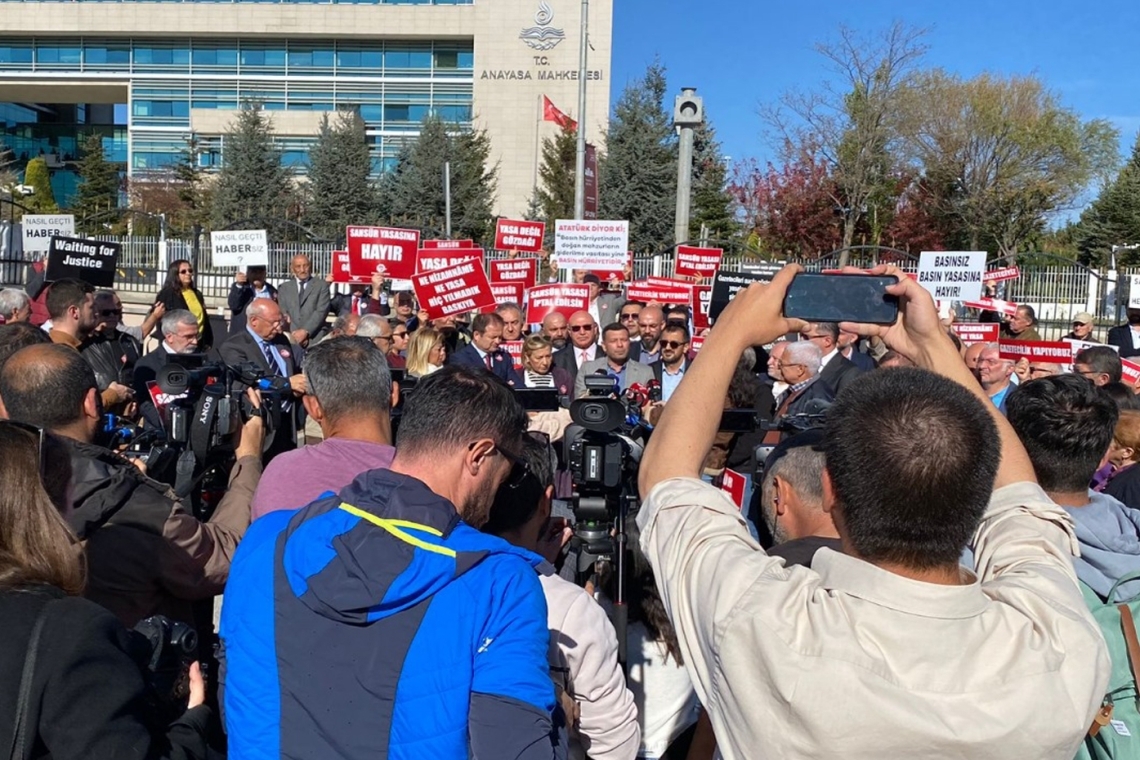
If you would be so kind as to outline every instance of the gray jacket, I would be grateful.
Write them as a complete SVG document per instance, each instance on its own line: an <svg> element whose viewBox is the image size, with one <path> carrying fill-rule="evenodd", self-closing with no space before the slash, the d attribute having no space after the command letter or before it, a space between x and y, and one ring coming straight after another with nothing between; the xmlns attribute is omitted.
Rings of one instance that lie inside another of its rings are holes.
<svg viewBox="0 0 1140 760"><path fill-rule="evenodd" d="M308 281L303 293L299 293L297 278L291 278L283 282L278 288L278 303L283 313L289 317L290 325L282 330L287 334L300 329L308 331L310 341L318 340L329 329L326 320L329 313L330 299L328 284L323 280L313 277Z"/></svg>

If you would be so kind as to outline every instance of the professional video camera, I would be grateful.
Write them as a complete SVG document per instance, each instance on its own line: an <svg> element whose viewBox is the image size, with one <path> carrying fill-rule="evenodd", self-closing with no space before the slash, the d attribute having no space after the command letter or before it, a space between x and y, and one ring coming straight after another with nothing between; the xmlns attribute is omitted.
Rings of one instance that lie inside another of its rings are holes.
<svg viewBox="0 0 1140 760"><path fill-rule="evenodd" d="M159 714L164 725L174 720L185 710L188 691L188 668L196 657L199 643L196 631L190 626L159 615L140 620L131 632L132 642L131 649L143 672L147 687L148 697Z"/></svg>

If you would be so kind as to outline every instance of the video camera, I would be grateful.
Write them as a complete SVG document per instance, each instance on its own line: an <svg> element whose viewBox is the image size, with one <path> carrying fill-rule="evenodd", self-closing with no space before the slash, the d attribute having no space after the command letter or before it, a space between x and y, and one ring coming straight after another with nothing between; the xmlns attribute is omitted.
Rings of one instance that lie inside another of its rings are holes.
<svg viewBox="0 0 1140 760"><path fill-rule="evenodd" d="M163 725L170 723L185 711L188 692L188 669L197 655L199 641L195 629L182 622L173 621L161 614L140 620L131 631L132 651L143 672L149 699L162 718Z"/></svg>

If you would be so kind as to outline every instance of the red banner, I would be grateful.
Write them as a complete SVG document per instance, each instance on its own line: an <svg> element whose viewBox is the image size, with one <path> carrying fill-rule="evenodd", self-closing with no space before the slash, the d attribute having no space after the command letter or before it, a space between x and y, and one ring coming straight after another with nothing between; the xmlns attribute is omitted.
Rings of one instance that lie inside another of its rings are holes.
<svg viewBox="0 0 1140 760"><path fill-rule="evenodd" d="M1071 364L1072 359L1072 348L1070 344L1065 342L1009 341L1001 341L1000 346L1000 358L1014 361L1024 358L1032 362L1047 362L1065 365Z"/></svg>
<svg viewBox="0 0 1140 760"><path fill-rule="evenodd" d="M537 279L538 260L534 258L519 258L515 259L508 259L494 260L490 262L490 282L517 282L522 284L524 288L530 288L535 286Z"/></svg>
<svg viewBox="0 0 1140 760"><path fill-rule="evenodd" d="M496 306L506 303L513 303L522 305L524 297L524 288L521 282L490 282L490 288L495 300Z"/></svg>
<svg viewBox="0 0 1140 760"><path fill-rule="evenodd" d="M482 266L484 251L480 248L466 248L462 249L421 249L417 250L416 267L416 273L422 273L452 267L469 260L478 260Z"/></svg>
<svg viewBox="0 0 1140 760"><path fill-rule="evenodd" d="M528 324L540 324L548 314L558 312L569 318L575 312L589 309L589 286L585 284L549 284L534 287L526 290L527 306L527 315L526 320Z"/></svg>
<svg viewBox="0 0 1140 760"><path fill-rule="evenodd" d="M699 352L705 341L705 337L693 336L690 342L690 349L694 354Z"/></svg>
<svg viewBox="0 0 1140 760"><path fill-rule="evenodd" d="M729 495L738 508L743 508L743 503L746 483L745 476L731 469L727 468L722 472L721 490Z"/></svg>
<svg viewBox="0 0 1140 760"><path fill-rule="evenodd" d="M524 252L537 253L542 249L545 231L545 223L538 221L519 221L500 218L497 222L495 248L499 250L516 250Z"/></svg>
<svg viewBox="0 0 1140 760"><path fill-rule="evenodd" d="M489 305L494 305L494 299L481 261L467 260L449 268L417 274L412 277L414 291L421 308L426 309L430 320L481 309Z"/></svg>
<svg viewBox="0 0 1140 760"><path fill-rule="evenodd" d="M983 278L984 282L999 282L1017 279L1020 277L1019 267L1014 266L998 269L988 271L984 273Z"/></svg>
<svg viewBox="0 0 1140 760"><path fill-rule="evenodd" d="M424 240L420 247L427 249L466 249L475 247L473 239L456 240L436 239Z"/></svg>
<svg viewBox="0 0 1140 760"><path fill-rule="evenodd" d="M712 278L720 266L723 255L723 249L717 248L706 248L682 245L676 247L675 262L675 276L679 278L685 277L692 278Z"/></svg>
<svg viewBox="0 0 1140 760"><path fill-rule="evenodd" d="M1122 359L1122 378L1125 383L1131 387L1136 385L1137 382L1140 381L1140 364L1126 359Z"/></svg>
<svg viewBox="0 0 1140 760"><path fill-rule="evenodd" d="M353 278L351 272L351 262L349 253L346 251L334 251L332 262L333 283L358 284L371 284L371 278Z"/></svg>
<svg viewBox="0 0 1140 760"><path fill-rule="evenodd" d="M708 285L697 285L692 290L692 297L690 305L692 314L693 326L695 330L702 330L710 327L709 318L709 308L711 300L711 293L712 287Z"/></svg>
<svg viewBox="0 0 1140 760"><path fill-rule="evenodd" d="M626 281L626 275L625 271L613 270L591 270L592 273L598 276L602 283L603 287L615 280L618 284ZM632 251L630 252L627 261L627 265L632 273L633 257Z"/></svg>
<svg viewBox="0 0 1140 760"><path fill-rule="evenodd" d="M950 328L961 340L967 346L980 343L998 342L1000 326L996 323L953 323Z"/></svg>
<svg viewBox="0 0 1140 760"><path fill-rule="evenodd" d="M515 341L501 341L500 348L511 356L514 365L517 370L522 368L523 340L517 340Z"/></svg>
<svg viewBox="0 0 1140 760"><path fill-rule="evenodd" d="M645 281L636 281L629 284L627 291L627 300L648 303L672 304L689 305L692 298L692 289L681 285L678 283L671 286L655 285Z"/></svg>
<svg viewBox="0 0 1140 760"><path fill-rule="evenodd" d="M389 279L408 279L414 274L420 232L416 230L383 227L349 226L346 230L346 236L351 277L370 283L373 272L382 271Z"/></svg>
<svg viewBox="0 0 1140 760"><path fill-rule="evenodd" d="M990 298L982 298L976 301L963 301L964 305L969 308L999 312L1008 316L1015 316L1017 308L1016 303Z"/></svg>

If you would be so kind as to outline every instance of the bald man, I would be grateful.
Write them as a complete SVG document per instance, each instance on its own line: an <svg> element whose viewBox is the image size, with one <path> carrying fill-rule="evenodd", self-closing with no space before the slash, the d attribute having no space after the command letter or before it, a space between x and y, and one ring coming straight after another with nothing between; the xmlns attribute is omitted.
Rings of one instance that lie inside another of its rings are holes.
<svg viewBox="0 0 1140 760"><path fill-rule="evenodd" d="M602 350L597 344L599 328L592 315L588 311L582 310L573 313L567 321L567 328L569 332L569 341L564 349L554 354L554 365L565 369L570 375L572 379L576 379L579 368L584 364L597 358L602 355Z"/></svg>
<svg viewBox="0 0 1140 760"><path fill-rule="evenodd" d="M542 334L549 338L555 353L565 348L569 340L569 336L568 323L566 318L563 314L556 312L552 312L545 317L542 322Z"/></svg>
<svg viewBox="0 0 1140 760"><path fill-rule="evenodd" d="M292 277L281 284L278 290L278 303L288 319L288 325L282 326L290 341L302 347L318 340L329 330L326 321L330 308L330 295L327 281L312 277L312 267L309 258L304 255L298 255L293 258L291 265Z"/></svg>

